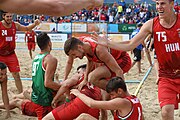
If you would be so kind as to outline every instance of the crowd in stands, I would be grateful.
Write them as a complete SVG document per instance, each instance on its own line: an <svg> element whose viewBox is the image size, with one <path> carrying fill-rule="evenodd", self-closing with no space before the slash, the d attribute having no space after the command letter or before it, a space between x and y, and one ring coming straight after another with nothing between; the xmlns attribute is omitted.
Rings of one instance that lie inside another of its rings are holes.
<svg viewBox="0 0 180 120"><path fill-rule="evenodd" d="M119 24L123 23L128 24L135 24L140 22L143 23L148 20L156 16L157 14L155 11L155 9L152 5L144 3L138 4L136 3L132 4L128 4L128 5L124 2L120 2L118 3L114 2L114 4L107 4L105 5L101 8L97 8L91 11L89 11L84 9L79 11L75 13L70 15L71 16L56 17L40 15L15 15L14 17L14 21L17 21L21 23L21 24L28 25L28 24L34 22L32 21L38 18L43 22L53 23L52 22L58 23L69 22L73 21L80 22L94 22L99 21L103 22Z"/></svg>

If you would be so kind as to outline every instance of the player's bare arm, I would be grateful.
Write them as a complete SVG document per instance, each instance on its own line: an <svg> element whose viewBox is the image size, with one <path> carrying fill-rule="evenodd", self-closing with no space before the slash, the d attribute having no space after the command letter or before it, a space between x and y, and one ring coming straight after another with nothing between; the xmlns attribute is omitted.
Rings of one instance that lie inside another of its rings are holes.
<svg viewBox="0 0 180 120"><path fill-rule="evenodd" d="M22 25L19 23L15 22L16 28L17 30L22 31L30 31L35 27L40 24L40 21L37 19L36 19L33 24L26 26Z"/></svg>
<svg viewBox="0 0 180 120"><path fill-rule="evenodd" d="M109 40L108 39L106 36L101 36L96 33L95 33L92 35L93 39L97 41L97 44L104 45L102 46L107 46L114 49L119 50L128 51L132 50L137 46L142 43L149 34L153 34L152 33L153 20L150 20L148 21L144 24L143 25L139 33L134 37L130 40L129 41L117 42Z"/></svg>
<svg viewBox="0 0 180 120"><path fill-rule="evenodd" d="M102 109L111 110L121 110L129 108L132 108L130 107L131 105L130 101L127 100L123 98L117 98L107 101L98 101L91 98L79 92L80 91L76 89L72 89L71 92L71 94L73 94L79 98L87 105L92 108Z"/></svg>
<svg viewBox="0 0 180 120"><path fill-rule="evenodd" d="M57 59L51 55L47 55L44 59L44 63L46 71L45 69L45 79L44 83L45 87L47 87L57 91L59 89L60 85L60 84L53 81L54 75L56 70L57 64Z"/></svg>
<svg viewBox="0 0 180 120"><path fill-rule="evenodd" d="M79 10L84 8L88 9L92 9L96 7L100 7L103 5L103 1L105 0L1 0L0 6L0 10L1 9L8 12L20 14L40 14L56 16L62 16L69 15L73 13L78 11Z"/></svg>

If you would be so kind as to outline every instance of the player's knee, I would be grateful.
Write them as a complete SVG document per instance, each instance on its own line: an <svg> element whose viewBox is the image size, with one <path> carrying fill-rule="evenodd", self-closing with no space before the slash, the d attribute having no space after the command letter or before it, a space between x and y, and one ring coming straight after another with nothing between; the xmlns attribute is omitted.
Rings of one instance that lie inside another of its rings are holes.
<svg viewBox="0 0 180 120"><path fill-rule="evenodd" d="M169 118L173 117L174 111L174 107L168 106L164 106L162 109L161 114L163 119L164 118Z"/></svg>
<svg viewBox="0 0 180 120"><path fill-rule="evenodd" d="M19 72L12 72L13 77L18 78L19 78Z"/></svg>

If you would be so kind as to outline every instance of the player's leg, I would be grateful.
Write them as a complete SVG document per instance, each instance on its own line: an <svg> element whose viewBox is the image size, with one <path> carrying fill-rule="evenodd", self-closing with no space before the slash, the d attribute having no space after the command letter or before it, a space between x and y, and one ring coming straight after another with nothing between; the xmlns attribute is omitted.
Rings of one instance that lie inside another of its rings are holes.
<svg viewBox="0 0 180 120"><path fill-rule="evenodd" d="M29 50L29 54L31 59L32 59L32 52L33 51Z"/></svg>
<svg viewBox="0 0 180 120"><path fill-rule="evenodd" d="M141 61L142 55L141 57L142 50L136 48L133 50L134 54L134 59L133 57L134 60L137 64L138 72L141 73Z"/></svg>
<svg viewBox="0 0 180 120"><path fill-rule="evenodd" d="M141 68L141 60L137 62L137 66L139 74L142 73Z"/></svg>
<svg viewBox="0 0 180 120"><path fill-rule="evenodd" d="M100 88L105 90L106 89L107 81L105 78L107 78L111 77L111 73L109 69L104 65L103 65L99 67L98 67L95 69L90 73L89 73L88 77L88 81L96 86L98 86Z"/></svg>
<svg viewBox="0 0 180 120"><path fill-rule="evenodd" d="M28 47L29 53L31 60L32 58L32 53L33 45L30 41L28 44Z"/></svg>
<svg viewBox="0 0 180 120"><path fill-rule="evenodd" d="M23 88L22 83L21 81L19 71L20 73L20 67L19 62L17 58L16 54L13 54L9 56L8 63L9 61L8 66L9 70L12 74L13 77L15 81L15 84L17 88L19 93L22 93L23 92Z"/></svg>
<svg viewBox="0 0 180 120"><path fill-rule="evenodd" d="M11 72L13 77L14 77L15 81L15 84L17 88L19 93L22 93L23 91L22 81L21 81L20 77L19 72Z"/></svg>
<svg viewBox="0 0 180 120"><path fill-rule="evenodd" d="M21 93L23 90L22 82L21 82L19 73L20 69L19 63L17 57L15 53L13 54L12 54L8 56L0 56L0 60L6 64L9 70L12 74L14 78L15 82L17 88L19 93Z"/></svg>
<svg viewBox="0 0 180 120"><path fill-rule="evenodd" d="M158 97L161 109L161 113L162 117L163 120L174 120L174 109L178 109L179 97L176 95L180 93L179 92L180 84L179 79L173 79L162 77L159 78L158 89Z"/></svg>
<svg viewBox="0 0 180 120"><path fill-rule="evenodd" d="M161 112L162 120L174 120L174 105L170 104L168 105L166 105L161 108Z"/></svg>

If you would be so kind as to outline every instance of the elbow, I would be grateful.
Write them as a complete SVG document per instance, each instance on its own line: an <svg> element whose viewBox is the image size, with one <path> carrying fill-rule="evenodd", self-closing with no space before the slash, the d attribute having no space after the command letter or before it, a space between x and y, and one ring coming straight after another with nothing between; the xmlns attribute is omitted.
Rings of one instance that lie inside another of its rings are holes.
<svg viewBox="0 0 180 120"><path fill-rule="evenodd" d="M95 108L94 105L94 101L92 99L89 103L89 104L86 105L89 106L91 108Z"/></svg>
<svg viewBox="0 0 180 120"><path fill-rule="evenodd" d="M51 83L49 82L44 82L44 86L47 88L51 88Z"/></svg>
<svg viewBox="0 0 180 120"><path fill-rule="evenodd" d="M119 69L116 71L115 70L116 75L121 75L119 76L123 75L123 70L121 68Z"/></svg>
<svg viewBox="0 0 180 120"><path fill-rule="evenodd" d="M45 81L44 85L47 89L49 86L50 85L46 82Z"/></svg>

